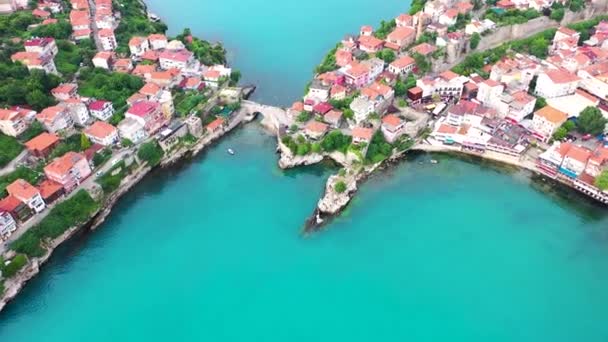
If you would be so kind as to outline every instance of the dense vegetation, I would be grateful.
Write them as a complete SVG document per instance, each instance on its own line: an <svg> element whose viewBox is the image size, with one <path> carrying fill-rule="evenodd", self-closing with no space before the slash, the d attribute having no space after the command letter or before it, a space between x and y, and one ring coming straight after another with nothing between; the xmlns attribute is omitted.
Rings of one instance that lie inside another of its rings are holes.
<svg viewBox="0 0 608 342"><path fill-rule="evenodd" d="M73 134L60 142L53 150L49 156L49 159L52 159L63 156L66 152L80 152L84 151L87 147L82 145L81 134Z"/></svg>
<svg viewBox="0 0 608 342"><path fill-rule="evenodd" d="M396 22L392 19L387 21L383 20L380 23L380 27L375 30L373 35L377 38L384 40L393 30L396 26Z"/></svg>
<svg viewBox="0 0 608 342"><path fill-rule="evenodd" d="M153 167L159 164L165 152L161 148L156 141L151 141L146 143L142 144L137 153L138 158L143 161L147 163L149 166Z"/></svg>
<svg viewBox="0 0 608 342"><path fill-rule="evenodd" d="M484 18L491 20L500 26L504 26L518 24L522 24L527 22L530 20L541 16L541 13L533 9L523 10L514 9L503 12L498 12L493 9L488 9L484 15Z"/></svg>
<svg viewBox="0 0 608 342"><path fill-rule="evenodd" d="M4 167L18 155L23 150L23 146L13 137L8 136L0 133L0 167Z"/></svg>
<svg viewBox="0 0 608 342"><path fill-rule="evenodd" d="M392 155L393 146L386 141L383 135L380 131L376 131L373 136L371 141L368 147L366 155L366 162L374 164L382 161L386 159Z"/></svg>
<svg viewBox="0 0 608 342"><path fill-rule="evenodd" d="M72 33L72 28L70 22L64 19L60 19L57 23L53 24L42 25L38 26L31 31L32 36L43 37L52 37L58 40L65 40L69 39Z"/></svg>
<svg viewBox="0 0 608 342"><path fill-rule="evenodd" d="M596 107L586 107L579 115L577 119L577 126L578 130L582 133L596 135L604 132L606 125L608 121L602 114L600 110Z"/></svg>
<svg viewBox="0 0 608 342"><path fill-rule="evenodd" d="M86 222L94 212L98 209L98 205L85 189L80 191L67 200L56 205L42 221L27 231L18 239L11 244L11 248L19 253L23 253L30 257L38 257L44 255L45 249L41 244L44 240L56 238L70 228Z"/></svg>
<svg viewBox="0 0 608 342"><path fill-rule="evenodd" d="M91 61L96 51L93 41L89 39L80 41L78 45L66 40L58 40L57 44L59 51L55 58L55 62L57 69L65 78L69 79L73 77L83 63L91 65Z"/></svg>
<svg viewBox="0 0 608 342"><path fill-rule="evenodd" d="M50 91L60 84L60 79L57 75L47 74L40 70L36 70L28 71L26 67L18 63L14 63L0 60L0 78L2 81L0 84L0 106L22 105L26 104L39 111L56 103L55 99L51 96Z"/></svg>
<svg viewBox="0 0 608 342"><path fill-rule="evenodd" d="M121 182L124 178L130 172L126 166L124 161L121 161L114 166L107 172L102 176L97 179L97 181L103 189L104 193L108 194L119 188Z"/></svg>
<svg viewBox="0 0 608 342"><path fill-rule="evenodd" d="M182 34L177 36L177 39L181 40L185 45L187 49L193 52L196 58L206 65L222 64L226 64L226 51L222 44L218 43L213 44L207 41L198 38L191 35L190 29L185 29Z"/></svg>
<svg viewBox="0 0 608 342"><path fill-rule="evenodd" d="M608 188L608 171L603 171L595 180L595 186L602 190L607 190Z"/></svg>
<svg viewBox="0 0 608 342"><path fill-rule="evenodd" d="M79 93L83 96L107 100L112 102L116 110L126 105L126 100L140 89L144 84L143 80L138 77L124 73L112 72L97 68L93 69L89 68L82 68L79 75Z"/></svg>
<svg viewBox="0 0 608 342"><path fill-rule="evenodd" d="M338 68L336 61L335 54L339 46L339 44L338 44L331 50L328 53L324 58L322 62L319 66L316 67L315 72L319 74L335 70Z"/></svg>
<svg viewBox="0 0 608 342"><path fill-rule="evenodd" d="M176 104L175 108L177 114L181 116L185 116L189 115L191 111L201 103L207 100L206 99L205 96L198 92L188 92L186 93L181 93L177 95L174 101Z"/></svg>
<svg viewBox="0 0 608 342"><path fill-rule="evenodd" d="M17 254L9 263L5 265L4 260L0 257L0 270L4 278L11 278L21 270L27 263L27 256L23 254ZM2 292L0 288L0 295Z"/></svg>
<svg viewBox="0 0 608 342"><path fill-rule="evenodd" d="M30 124L30 126L18 137L20 141L25 142L26 142L37 136L43 132L45 131L45 130L42 124L38 121L35 121Z"/></svg>

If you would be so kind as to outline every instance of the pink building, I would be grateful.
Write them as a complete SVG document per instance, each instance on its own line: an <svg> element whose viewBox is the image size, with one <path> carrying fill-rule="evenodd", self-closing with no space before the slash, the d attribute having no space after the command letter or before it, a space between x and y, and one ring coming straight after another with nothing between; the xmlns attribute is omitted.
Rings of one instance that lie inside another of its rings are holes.
<svg viewBox="0 0 608 342"><path fill-rule="evenodd" d="M43 169L47 178L62 185L66 192L69 192L73 190L85 179L91 174L91 169L85 156L79 153L73 152L69 152L64 155L54 160Z"/></svg>
<svg viewBox="0 0 608 342"><path fill-rule="evenodd" d="M162 126L166 124L166 120L161 110L161 106L158 102L146 101L140 101L133 104L126 113L126 118L132 118L142 125L148 134L152 134L159 130Z"/></svg>

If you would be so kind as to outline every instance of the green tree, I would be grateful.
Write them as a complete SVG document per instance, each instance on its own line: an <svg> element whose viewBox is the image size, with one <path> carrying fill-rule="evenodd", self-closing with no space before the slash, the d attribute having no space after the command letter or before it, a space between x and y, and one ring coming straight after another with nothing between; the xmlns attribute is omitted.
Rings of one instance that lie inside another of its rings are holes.
<svg viewBox="0 0 608 342"><path fill-rule="evenodd" d="M599 134L603 132L608 121L606 118L604 118L601 112L598 108L590 106L584 109L580 114L577 120L577 126L580 132L595 135Z"/></svg>
<svg viewBox="0 0 608 342"><path fill-rule="evenodd" d="M481 37L479 33L475 32L471 37L470 44L470 48L472 49L476 49L479 44L481 40Z"/></svg>
<svg viewBox="0 0 608 342"><path fill-rule="evenodd" d="M230 75L230 86L236 86L241 78L241 72L237 70L233 70Z"/></svg>
<svg viewBox="0 0 608 342"><path fill-rule="evenodd" d="M602 190L607 190L608 188L608 171L603 171L595 180L595 186Z"/></svg>
<svg viewBox="0 0 608 342"><path fill-rule="evenodd" d="M345 183L343 181L339 181L335 184L334 189L337 193L343 193L345 192L347 188Z"/></svg>
<svg viewBox="0 0 608 342"><path fill-rule="evenodd" d="M81 133L80 140L80 149L83 151L91 147L91 143L88 137L83 133Z"/></svg>
<svg viewBox="0 0 608 342"><path fill-rule="evenodd" d="M554 133L552 137L554 141L560 141L564 139L568 135L568 131L563 127L559 127Z"/></svg>
<svg viewBox="0 0 608 342"><path fill-rule="evenodd" d="M164 152L160 147L156 141L153 141L142 144L137 154L139 159L145 161L148 165L153 167L159 164L164 154Z"/></svg>
<svg viewBox="0 0 608 342"><path fill-rule="evenodd" d="M348 108L346 108L343 112L343 117L346 119L353 119L354 115L354 111L352 109Z"/></svg>
<svg viewBox="0 0 608 342"><path fill-rule="evenodd" d="M411 58L414 58L418 72L422 74L427 73L429 70L430 72L431 64L427 58L422 55L418 53L414 53Z"/></svg>
<svg viewBox="0 0 608 342"><path fill-rule="evenodd" d="M554 20L558 22L561 22L564 17L565 13L565 10L562 8L551 10L550 19Z"/></svg>
<svg viewBox="0 0 608 342"><path fill-rule="evenodd" d="M393 62L396 58L395 52L393 50L389 49L384 49L380 51L379 51L376 56L384 61L384 62L389 64Z"/></svg>
<svg viewBox="0 0 608 342"><path fill-rule="evenodd" d="M309 120L311 116L311 114L310 113L306 111L301 111L296 118L296 121L301 122L305 122Z"/></svg>
<svg viewBox="0 0 608 342"><path fill-rule="evenodd" d="M542 59L546 58L548 54L548 49L550 42L546 39L543 37L537 37L530 43L529 50L530 54Z"/></svg>

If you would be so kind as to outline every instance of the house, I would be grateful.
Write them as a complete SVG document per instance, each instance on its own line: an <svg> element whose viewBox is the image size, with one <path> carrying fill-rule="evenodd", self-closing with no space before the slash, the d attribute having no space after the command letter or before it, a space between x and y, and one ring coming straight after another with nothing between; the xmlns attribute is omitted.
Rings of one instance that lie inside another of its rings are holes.
<svg viewBox="0 0 608 342"><path fill-rule="evenodd" d="M383 117L382 120L381 130L385 137L387 141L391 143L395 141L398 137L402 135L406 124L406 121L393 114L390 114Z"/></svg>
<svg viewBox="0 0 608 342"><path fill-rule="evenodd" d="M369 81L370 83L376 80L382 73L384 71L385 63L384 61L376 57L375 57L362 61L361 63L366 66L369 71L368 78L369 76Z"/></svg>
<svg viewBox="0 0 608 342"><path fill-rule="evenodd" d="M110 124L103 121L97 121L91 125L91 126L84 130L84 134L89 138L91 142L105 146L111 146L119 141L118 131L115 127Z"/></svg>
<svg viewBox="0 0 608 342"><path fill-rule="evenodd" d="M368 53L375 53L379 51L383 48L385 42L371 35L363 35L359 37L358 41L360 50L361 50Z"/></svg>
<svg viewBox="0 0 608 342"><path fill-rule="evenodd" d="M313 112L320 115L323 115L330 111L332 109L333 109L332 105L326 102L320 102L313 106Z"/></svg>
<svg viewBox="0 0 608 342"><path fill-rule="evenodd" d="M144 140L147 136L147 134L143 124L139 121L132 118L126 118L118 124L118 129L120 137L124 139L127 139L136 144Z"/></svg>
<svg viewBox="0 0 608 342"><path fill-rule="evenodd" d="M185 122L188 128L188 132L192 135L197 138L202 136L204 132L202 124L202 121L200 117L196 115L192 115L187 118Z"/></svg>
<svg viewBox="0 0 608 342"><path fill-rule="evenodd" d="M547 70L539 75L537 81L535 91L536 94L545 98L551 98L573 94L579 85L580 79L578 76L565 70Z"/></svg>
<svg viewBox="0 0 608 342"><path fill-rule="evenodd" d="M321 138L327 133L329 127L330 126L326 124L315 120L310 120L306 125L304 131L305 135L311 139L316 140L320 139Z"/></svg>
<svg viewBox="0 0 608 342"><path fill-rule="evenodd" d="M116 49L117 45L116 36L115 38L114 30L110 28L105 28L98 31L98 38L101 44L103 50L107 51L111 51L115 49Z"/></svg>
<svg viewBox="0 0 608 342"><path fill-rule="evenodd" d="M319 102L323 102L329 100L330 91L331 87L322 83L319 79L314 79L311 84L308 92L305 99L311 99L318 103Z"/></svg>
<svg viewBox="0 0 608 342"><path fill-rule="evenodd" d="M24 117L23 113L17 110L7 109L0 109L0 131L4 134L9 136L16 137L22 133L28 128L28 124Z"/></svg>
<svg viewBox="0 0 608 342"><path fill-rule="evenodd" d="M160 97L162 91L161 87L154 83L148 82L139 90L139 93L146 96L148 100L158 100Z"/></svg>
<svg viewBox="0 0 608 342"><path fill-rule="evenodd" d="M89 110L91 115L99 120L106 121L110 119L113 116L114 112L113 106L111 102L102 100L95 100L89 104Z"/></svg>
<svg viewBox="0 0 608 342"><path fill-rule="evenodd" d="M153 73L157 71L156 66L154 65L139 64L137 65L136 65L132 72L133 75L147 79L150 79L152 74Z"/></svg>
<svg viewBox="0 0 608 342"><path fill-rule="evenodd" d="M224 126L225 122L223 118L219 117L217 118L206 126L206 130L211 133L214 133L220 131Z"/></svg>
<svg viewBox="0 0 608 342"><path fill-rule="evenodd" d="M422 43L418 45L417 45L410 49L410 53L412 54L416 53L426 57L430 55L436 51L437 49L436 47L428 43Z"/></svg>
<svg viewBox="0 0 608 342"><path fill-rule="evenodd" d="M185 90L192 90L199 91L203 89L205 85L201 77L189 77L184 79L183 79L181 83L180 82L180 87Z"/></svg>
<svg viewBox="0 0 608 342"><path fill-rule="evenodd" d="M498 112L508 120L514 123L518 123L533 112L536 102L536 98L528 94L526 91L521 90L510 94L503 94L501 97L501 103L500 107L496 108Z"/></svg>
<svg viewBox="0 0 608 342"><path fill-rule="evenodd" d="M416 31L412 27L404 26L402 27L396 27L386 38L386 47L397 51L400 51L408 46L414 42L416 35Z"/></svg>
<svg viewBox="0 0 608 342"><path fill-rule="evenodd" d="M550 106L546 106L535 112L533 117L532 126L533 135L542 141L547 142L551 138L554 133L568 118L567 114Z"/></svg>
<svg viewBox="0 0 608 342"><path fill-rule="evenodd" d="M560 110L568 115L568 117L578 117L583 110L588 107L596 107L600 106L600 100L596 97L581 89L577 89L574 94L555 98L550 98L546 100L547 104L555 108L559 108Z"/></svg>
<svg viewBox="0 0 608 342"><path fill-rule="evenodd" d="M371 26L367 25L363 26L362 26L360 30L360 36L372 36L373 32L373 28Z"/></svg>
<svg viewBox="0 0 608 342"><path fill-rule="evenodd" d="M495 102L499 101L498 98L503 93L504 89L504 85L492 79L489 79L484 81L477 84L478 88L477 96L476 99L486 106L493 107Z"/></svg>
<svg viewBox="0 0 608 342"><path fill-rule="evenodd" d="M168 43L168 40L166 36L162 34L152 34L148 36L148 40L150 45L151 50L160 50L166 48Z"/></svg>
<svg viewBox="0 0 608 342"><path fill-rule="evenodd" d="M353 61L347 65L343 68L341 70L345 77L345 83L352 86L356 88L360 88L368 84L370 79L369 71L370 71L368 66L357 61Z"/></svg>
<svg viewBox="0 0 608 342"><path fill-rule="evenodd" d="M567 176L567 177L575 179L584 171L588 162L592 155L592 151L586 148L581 146L577 146L573 144L570 148L566 153L559 169L559 172Z"/></svg>
<svg viewBox="0 0 608 342"><path fill-rule="evenodd" d="M458 9L452 8L450 9L449 9L439 16L439 18L438 22L443 25L450 26L454 25L456 24L459 13Z"/></svg>
<svg viewBox="0 0 608 342"><path fill-rule="evenodd" d="M58 183L51 180L46 179L41 182L38 186L41 196L45 203L49 205L54 202L62 196L63 196L65 192L62 185Z"/></svg>
<svg viewBox="0 0 608 342"><path fill-rule="evenodd" d="M178 69L171 69L166 71L158 71L150 73L149 82L152 82L163 87L172 87L176 86L180 83L182 78Z"/></svg>
<svg viewBox="0 0 608 342"><path fill-rule="evenodd" d="M28 68L28 70L41 70L47 73L51 73L56 74L58 73L54 62L52 56L44 56L34 52L28 52L23 51L15 53L11 57L12 62L18 62L22 64Z"/></svg>
<svg viewBox="0 0 608 342"><path fill-rule="evenodd" d="M108 51L102 51L97 53L94 57L92 61L95 67L104 69L109 70L112 66L114 55L112 52Z"/></svg>
<svg viewBox="0 0 608 342"><path fill-rule="evenodd" d="M540 62L536 57L518 54L517 54L512 58L504 58L492 66L490 72L490 79L505 84L508 89L527 91L532 80L541 70Z"/></svg>
<svg viewBox="0 0 608 342"><path fill-rule="evenodd" d="M88 9L84 10L71 10L69 17L73 32L72 36L76 40L89 39L92 31L90 26L91 20L90 15Z"/></svg>
<svg viewBox="0 0 608 342"><path fill-rule="evenodd" d="M151 63L156 64L159 60L160 52L156 50L148 50L141 55L141 59L144 61L153 62Z"/></svg>
<svg viewBox="0 0 608 342"><path fill-rule="evenodd" d="M351 134L353 143L358 144L364 143L368 144L370 143L374 133L374 130L371 128L367 128L358 126L358 127L353 128Z"/></svg>
<svg viewBox="0 0 608 342"><path fill-rule="evenodd" d="M595 64L578 70L577 74L581 79L580 83L580 87L590 93L602 99L608 99L608 62L602 62L604 63Z"/></svg>
<svg viewBox="0 0 608 342"><path fill-rule="evenodd" d="M25 204L19 200L12 196L9 195L4 198L0 200L0 211L4 211L9 213L14 219L20 222L24 222L28 220L33 215L33 211Z"/></svg>
<svg viewBox="0 0 608 342"><path fill-rule="evenodd" d="M436 94L442 97L460 98L464 88L464 84L468 82L468 78L460 75L448 70L443 72L437 78L427 77L417 80L417 87L423 90L422 96L425 98Z"/></svg>
<svg viewBox="0 0 608 342"><path fill-rule="evenodd" d="M148 40L146 37L136 36L131 38L128 44L129 46L130 53L135 56L141 56L146 51L150 48Z"/></svg>
<svg viewBox="0 0 608 342"><path fill-rule="evenodd" d="M51 133L44 132L30 140L25 143L25 146L29 153L36 157L41 158L46 158L51 152L53 148L59 144L60 140L58 136Z"/></svg>
<svg viewBox="0 0 608 342"><path fill-rule="evenodd" d="M17 225L15 221L9 212L2 210L0 210L0 237L5 238L9 236L17 229Z"/></svg>
<svg viewBox="0 0 608 342"><path fill-rule="evenodd" d="M43 124L43 125L49 132L54 133L60 130L66 129L72 127L74 123L70 115L68 110L64 107L60 106L51 106L53 107L48 107L36 115L36 119Z"/></svg>
<svg viewBox="0 0 608 342"><path fill-rule="evenodd" d="M341 100L346 98L346 94L347 90L346 87L343 86L339 84L338 84L331 86L330 94L330 98L336 100Z"/></svg>
<svg viewBox="0 0 608 342"><path fill-rule="evenodd" d="M578 46L578 42L580 38L580 33L572 29L561 26L556 32L554 36L552 45L550 49L551 51L564 50L568 50L572 51L576 50Z"/></svg>
<svg viewBox="0 0 608 342"><path fill-rule="evenodd" d="M47 207L41 196L39 190L26 181L22 179L18 179L6 187L6 190L10 196L12 196L21 202L26 205L31 209L38 213L42 211Z"/></svg>
<svg viewBox="0 0 608 342"><path fill-rule="evenodd" d="M120 58L115 61L113 66L113 70L117 72L127 73L131 72L132 69L133 71L133 64L130 58Z"/></svg>
<svg viewBox="0 0 608 342"><path fill-rule="evenodd" d="M165 123L166 125L166 120L161 110L161 106L158 102L146 101L139 101L131 106L125 114L126 118L131 118L137 120L144 128L149 135L153 134L161 128Z"/></svg>
<svg viewBox="0 0 608 342"><path fill-rule="evenodd" d="M458 10L459 14L461 14L465 15L469 13L474 9L474 5L467 1L463 1L456 3L454 6L454 8Z"/></svg>
<svg viewBox="0 0 608 342"><path fill-rule="evenodd" d="M82 154L70 151L61 157L55 159L44 168L44 172L47 178L62 185L66 192L70 192L76 188L80 183L90 175L92 171L86 157Z"/></svg>
<svg viewBox="0 0 608 342"><path fill-rule="evenodd" d="M412 71L416 65L415 61L412 57L408 56L403 56L390 63L388 67L388 71L396 75L406 75Z"/></svg>
<svg viewBox="0 0 608 342"><path fill-rule="evenodd" d="M185 49L181 50L165 50L160 53L159 58L160 67L165 70L175 68L183 71L189 68L193 68L193 65L197 64L196 60L193 53Z"/></svg>
<svg viewBox="0 0 608 342"><path fill-rule="evenodd" d="M353 110L355 122L359 123L367 119L370 113L374 112L375 106L375 102L367 97L362 96L358 96L352 101L350 105L350 109Z"/></svg>
<svg viewBox="0 0 608 342"><path fill-rule="evenodd" d="M24 47L27 52L37 53L43 56L51 56L51 58L57 55L58 51L58 47L57 46L54 38L48 37L43 38L34 38L24 41Z"/></svg>
<svg viewBox="0 0 608 342"><path fill-rule="evenodd" d="M351 52L346 50L338 49L335 54L336 63L339 67L343 67L353 61L353 56Z"/></svg>
<svg viewBox="0 0 608 342"><path fill-rule="evenodd" d="M341 124L342 120L343 112L335 109L333 109L324 114L324 121L331 125L332 128L339 128Z"/></svg>
<svg viewBox="0 0 608 342"><path fill-rule="evenodd" d="M71 98L75 98L78 96L77 91L78 86L74 83L62 83L57 87L51 90L51 94L59 101L63 101L67 100Z"/></svg>
<svg viewBox="0 0 608 342"><path fill-rule="evenodd" d="M476 19L472 19L465 27L465 34L469 35L473 35L475 33L481 34L487 31L492 30L496 28L496 24L492 21L488 19L485 19L482 21Z"/></svg>
<svg viewBox="0 0 608 342"><path fill-rule="evenodd" d="M411 15L407 14L400 14L399 16L395 18L395 23L397 27L400 27L413 26L413 18Z"/></svg>
<svg viewBox="0 0 608 342"><path fill-rule="evenodd" d="M203 79L205 80L205 84L213 88L217 88L219 85L221 74L218 70L214 70L208 69L210 70L206 70L203 74Z"/></svg>
<svg viewBox="0 0 608 342"><path fill-rule="evenodd" d="M89 111L85 103L79 99L71 98L61 103L61 107L62 106L67 109L71 117L74 124L81 126L85 126L88 122L90 118Z"/></svg>
<svg viewBox="0 0 608 342"><path fill-rule="evenodd" d="M32 15L39 18L46 19L50 18L52 14L49 11L43 10L37 8L32 11Z"/></svg>

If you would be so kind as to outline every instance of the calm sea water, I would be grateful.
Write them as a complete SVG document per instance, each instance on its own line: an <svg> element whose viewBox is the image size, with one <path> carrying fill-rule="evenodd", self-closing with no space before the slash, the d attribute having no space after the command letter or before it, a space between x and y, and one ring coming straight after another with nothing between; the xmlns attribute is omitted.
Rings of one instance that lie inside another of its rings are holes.
<svg viewBox="0 0 608 342"><path fill-rule="evenodd" d="M0 341L20 342L39 341L458 341L606 341L608 337L608 242L606 213L586 202L574 207L566 203L577 198L550 196L536 189L524 175L510 174L456 159L442 158L438 165L431 165L424 155L370 179L345 215L330 225L327 231L308 238L299 235L302 223L312 210L330 171L315 167L285 173L277 169L274 140L257 128L248 126L232 135L195 162L178 170L160 172L145 181L122 200L102 229L64 246L15 302L0 315ZM225 151L231 146L238 154L231 158Z"/></svg>
<svg viewBox="0 0 608 342"><path fill-rule="evenodd" d="M222 41L229 50L229 58L232 65L243 72L243 83L255 83L258 88L253 98L268 104L286 105L303 96L305 84L311 79L314 67L319 64L323 56L347 33L356 33L363 24L377 25L381 19L390 19L409 9L410 0L384 0L380 1L354 0L318 0L296 1L246 0L224 0L220 1L200 0L145 0L151 10L158 14L169 26L172 35L188 27L198 36L213 41Z"/></svg>

